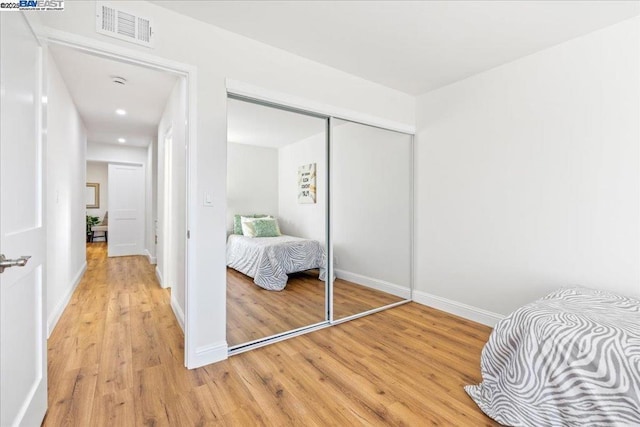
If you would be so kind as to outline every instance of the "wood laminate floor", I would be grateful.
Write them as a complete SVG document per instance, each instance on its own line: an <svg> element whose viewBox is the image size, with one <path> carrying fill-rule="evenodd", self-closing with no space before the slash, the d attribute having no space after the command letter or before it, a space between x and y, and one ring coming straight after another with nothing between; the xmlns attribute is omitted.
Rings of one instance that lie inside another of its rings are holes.
<svg viewBox="0 0 640 427"><path fill-rule="evenodd" d="M412 303L235 356L226 361L189 371L183 365L183 335L171 311L169 291L159 288L152 267L144 257L107 258L105 243L88 244L88 269L49 340L49 408L44 426L124 426L295 425L299 426L404 425L483 426L496 424L482 413L462 389L463 385L478 382L480 351L489 334L489 328L416 304Z"/></svg>
<svg viewBox="0 0 640 427"><path fill-rule="evenodd" d="M286 287L281 291L270 291L257 286L251 278L231 268L227 268L227 341L230 346L236 345L322 322L326 320L325 301L325 282L318 279L318 270L313 270L290 274ZM402 301L400 297L336 278L334 285L334 319L339 319L397 302Z"/></svg>

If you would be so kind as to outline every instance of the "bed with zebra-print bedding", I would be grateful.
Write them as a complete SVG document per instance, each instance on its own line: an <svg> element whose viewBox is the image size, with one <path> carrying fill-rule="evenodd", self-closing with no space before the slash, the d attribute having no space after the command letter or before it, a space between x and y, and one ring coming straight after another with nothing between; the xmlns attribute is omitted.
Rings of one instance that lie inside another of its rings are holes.
<svg viewBox="0 0 640 427"><path fill-rule="evenodd" d="M276 237L248 237L240 235L230 235L227 242L227 266L253 278L255 284L265 289L279 291L285 288L288 280L288 274L318 268L320 271L319 280L325 280L326 271L325 266L325 251L318 241L283 235Z"/></svg>
<svg viewBox="0 0 640 427"><path fill-rule="evenodd" d="M464 388L483 412L500 423L512 426L640 426L640 300L607 292L581 288L560 289L533 303L523 306L497 324L482 352L481 361L482 383Z"/></svg>

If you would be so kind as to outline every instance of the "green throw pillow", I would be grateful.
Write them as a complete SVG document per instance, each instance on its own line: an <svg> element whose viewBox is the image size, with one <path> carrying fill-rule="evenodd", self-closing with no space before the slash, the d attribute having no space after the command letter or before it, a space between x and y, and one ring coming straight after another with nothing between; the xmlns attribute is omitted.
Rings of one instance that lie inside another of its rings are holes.
<svg viewBox="0 0 640 427"><path fill-rule="evenodd" d="M253 223L255 230L255 237L276 237L281 235L276 219L271 218L269 219L256 219Z"/></svg>
<svg viewBox="0 0 640 427"><path fill-rule="evenodd" d="M234 215L234 221L233 234L239 235L243 235L241 221L241 216L247 216L245 215L241 215L238 214Z"/></svg>
<svg viewBox="0 0 640 427"><path fill-rule="evenodd" d="M243 215L238 214L234 215L234 221L233 234L242 235L243 235L243 233L241 221L241 217L258 218L262 218L269 217L269 215L260 214L254 215Z"/></svg>

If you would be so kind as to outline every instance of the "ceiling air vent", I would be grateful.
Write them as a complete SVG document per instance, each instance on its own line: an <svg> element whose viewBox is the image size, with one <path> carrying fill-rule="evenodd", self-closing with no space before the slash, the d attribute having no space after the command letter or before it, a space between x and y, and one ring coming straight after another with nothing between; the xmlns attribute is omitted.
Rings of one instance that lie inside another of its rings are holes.
<svg viewBox="0 0 640 427"><path fill-rule="evenodd" d="M153 47L153 31L152 21L148 18L135 15L128 10L124 10L119 4L98 1L96 4L96 32L106 35L148 47Z"/></svg>

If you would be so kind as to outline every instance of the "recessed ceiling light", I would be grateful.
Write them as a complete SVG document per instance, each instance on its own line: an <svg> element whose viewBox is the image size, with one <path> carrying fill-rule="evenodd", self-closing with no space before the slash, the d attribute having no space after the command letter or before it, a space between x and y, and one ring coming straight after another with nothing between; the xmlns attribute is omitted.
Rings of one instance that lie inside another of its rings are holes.
<svg viewBox="0 0 640 427"><path fill-rule="evenodd" d="M118 138L118 142L121 143L125 143L126 141L126 139L124 138Z"/></svg>
<svg viewBox="0 0 640 427"><path fill-rule="evenodd" d="M122 116L127 114L126 110L122 109L118 108L120 109L116 109L115 112L117 115L121 115Z"/></svg>

